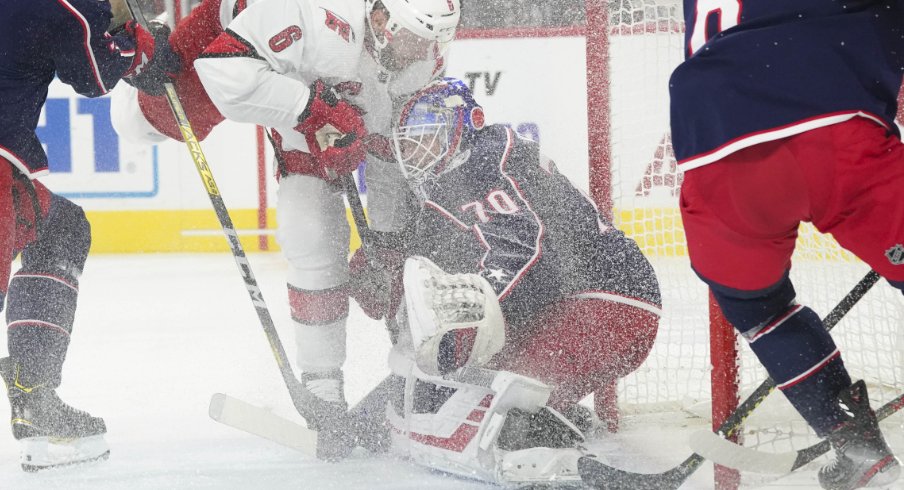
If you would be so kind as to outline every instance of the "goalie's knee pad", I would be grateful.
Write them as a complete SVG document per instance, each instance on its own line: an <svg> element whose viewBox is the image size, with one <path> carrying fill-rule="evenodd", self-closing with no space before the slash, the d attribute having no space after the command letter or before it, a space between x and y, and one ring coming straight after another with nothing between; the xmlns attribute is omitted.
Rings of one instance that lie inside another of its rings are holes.
<svg viewBox="0 0 904 490"><path fill-rule="evenodd" d="M464 366L475 366L484 364L503 347L505 340L505 326L501 310L495 292L486 280L475 274L448 274L424 257L412 257L406 260L404 271L404 284L407 320L416 362L420 369L431 375L440 375Z"/></svg>

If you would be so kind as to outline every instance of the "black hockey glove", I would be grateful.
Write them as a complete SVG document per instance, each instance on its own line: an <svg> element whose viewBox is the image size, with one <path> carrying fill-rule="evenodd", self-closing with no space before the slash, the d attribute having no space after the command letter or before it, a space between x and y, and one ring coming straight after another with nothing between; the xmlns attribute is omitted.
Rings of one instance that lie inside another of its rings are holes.
<svg viewBox="0 0 904 490"><path fill-rule="evenodd" d="M154 38L154 52L152 57L139 73L123 79L125 81L139 90L153 96L163 95L165 91L164 84L172 81L172 76L181 71L182 65L180 57L173 51L169 41L171 31L167 25L154 22L149 23L149 29Z"/></svg>

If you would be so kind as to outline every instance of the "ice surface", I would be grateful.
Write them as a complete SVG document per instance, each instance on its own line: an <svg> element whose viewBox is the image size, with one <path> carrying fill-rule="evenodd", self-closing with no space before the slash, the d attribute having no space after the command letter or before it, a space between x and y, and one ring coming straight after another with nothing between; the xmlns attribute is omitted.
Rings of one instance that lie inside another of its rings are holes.
<svg viewBox="0 0 904 490"><path fill-rule="evenodd" d="M436 473L390 457L371 457L361 450L341 464L328 464L209 420L206 409L212 392L226 392L295 420L301 420L293 410L277 368L232 258L227 254L167 255L91 256L82 279L78 312L60 394L66 402L106 418L112 455L107 462L28 475L19 469L17 444L5 428L0 435L0 489L253 489L471 489L491 486ZM590 447L618 467L644 471L664 471L690 455L685 438L706 423L686 413L640 415L625 420L620 434L591 442ZM356 401L389 372L384 358L390 346L381 323L369 320L353 305L350 320L346 388L350 401ZM294 338L288 320L284 260L277 254L260 254L249 257L289 355L294 359ZM707 462L685 488L712 488L712 469ZM778 488L816 484L812 472L772 484ZM8 404L0 401L0 418L8 420Z"/></svg>

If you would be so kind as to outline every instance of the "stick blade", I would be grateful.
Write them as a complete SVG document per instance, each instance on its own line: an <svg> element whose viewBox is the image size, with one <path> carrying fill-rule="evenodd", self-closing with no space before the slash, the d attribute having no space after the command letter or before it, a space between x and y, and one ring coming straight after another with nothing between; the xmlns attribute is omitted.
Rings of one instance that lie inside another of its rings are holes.
<svg viewBox="0 0 904 490"><path fill-rule="evenodd" d="M209 406L209 414L210 418L220 423L269 440L312 456L316 456L317 448L317 432L273 413L269 410L256 406L222 393L216 393L211 398Z"/></svg>
<svg viewBox="0 0 904 490"><path fill-rule="evenodd" d="M692 433L689 439L689 444L693 451L720 465L743 471L765 474L773 474L782 475L793 471L797 457L797 452L781 453L769 453L743 447L721 437L717 434L710 431L703 430Z"/></svg>

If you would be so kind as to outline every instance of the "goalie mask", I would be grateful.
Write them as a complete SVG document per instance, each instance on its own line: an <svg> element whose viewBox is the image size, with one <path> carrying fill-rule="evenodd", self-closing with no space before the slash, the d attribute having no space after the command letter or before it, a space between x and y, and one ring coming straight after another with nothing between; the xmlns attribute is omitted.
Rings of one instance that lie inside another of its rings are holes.
<svg viewBox="0 0 904 490"><path fill-rule="evenodd" d="M389 71L399 71L413 61L427 59L428 55L441 55L454 38L461 14L460 0L365 0L368 24L370 32L369 41L372 46L376 59Z"/></svg>
<svg viewBox="0 0 904 490"><path fill-rule="evenodd" d="M393 132L393 147L396 158L406 179L414 187L445 173L467 159L470 153L469 149L477 133L485 124L483 109L475 101L468 87L463 81L452 78L444 78L428 85L412 97L402 108L398 125Z"/></svg>

